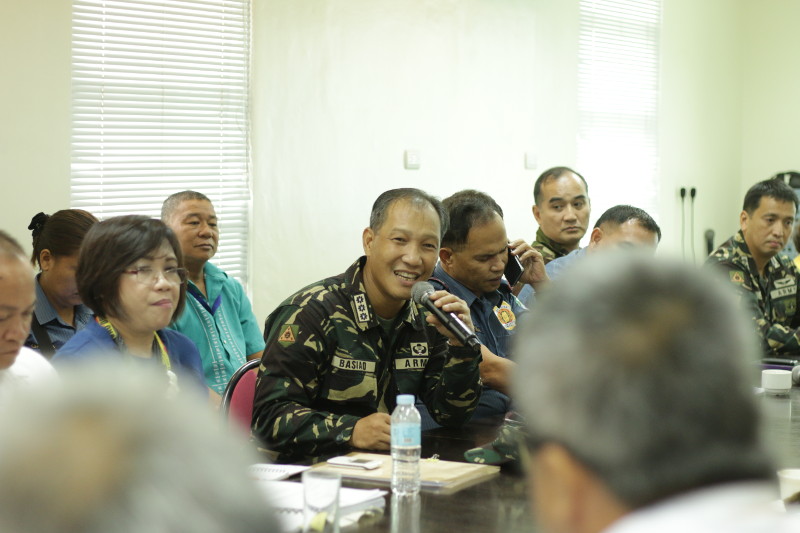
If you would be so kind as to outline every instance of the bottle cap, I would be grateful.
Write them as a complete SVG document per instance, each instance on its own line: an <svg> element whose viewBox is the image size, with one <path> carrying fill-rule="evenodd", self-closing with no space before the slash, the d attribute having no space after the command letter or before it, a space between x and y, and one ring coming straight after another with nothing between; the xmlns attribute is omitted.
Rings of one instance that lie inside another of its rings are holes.
<svg viewBox="0 0 800 533"><path fill-rule="evenodd" d="M413 405L415 397L411 394L401 394L397 396L396 401L397 405Z"/></svg>

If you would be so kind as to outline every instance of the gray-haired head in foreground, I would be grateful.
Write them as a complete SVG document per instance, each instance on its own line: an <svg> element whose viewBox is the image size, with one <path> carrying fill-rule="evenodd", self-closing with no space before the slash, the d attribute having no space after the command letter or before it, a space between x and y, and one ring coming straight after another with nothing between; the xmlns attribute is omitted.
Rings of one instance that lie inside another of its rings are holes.
<svg viewBox="0 0 800 533"><path fill-rule="evenodd" d="M125 533L158 532L214 533L257 533L278 531L272 516L246 473L246 466L255 460L245 450L246 444L223 432L218 420L210 414L203 397L164 399L164 371L144 369L132 365L104 364L97 367L81 366L80 375L62 369L62 386L16 398L0 411L0 434L4 435L0 452L0 531L51 533Z"/></svg>
<svg viewBox="0 0 800 533"><path fill-rule="evenodd" d="M768 478L772 472L760 438L758 413L753 392L758 347L752 327L742 315L734 295L713 276L694 267L632 253L598 254L588 258L542 295L515 335L514 353L520 369L515 374L515 398L528 423L532 444L548 442L560 445L595 475L625 504L633 509L694 488L727 481Z"/></svg>

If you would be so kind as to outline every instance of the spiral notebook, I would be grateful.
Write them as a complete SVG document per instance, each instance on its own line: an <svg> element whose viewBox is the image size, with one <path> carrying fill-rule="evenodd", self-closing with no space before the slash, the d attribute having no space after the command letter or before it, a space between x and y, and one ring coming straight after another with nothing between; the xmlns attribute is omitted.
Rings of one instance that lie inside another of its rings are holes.
<svg viewBox="0 0 800 533"><path fill-rule="evenodd" d="M276 481L286 479L301 472L310 468L309 466L262 463L249 465L247 472L249 478L259 481Z"/></svg>

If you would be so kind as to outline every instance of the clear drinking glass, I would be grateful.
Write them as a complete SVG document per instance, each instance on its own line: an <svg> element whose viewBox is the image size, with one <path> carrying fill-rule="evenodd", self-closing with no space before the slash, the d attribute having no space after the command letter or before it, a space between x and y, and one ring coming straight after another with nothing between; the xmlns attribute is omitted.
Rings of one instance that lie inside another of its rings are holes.
<svg viewBox="0 0 800 533"><path fill-rule="evenodd" d="M303 472L302 477L304 492L304 520L303 533L339 533L338 513L341 478L340 474L335 472L327 472L312 468Z"/></svg>

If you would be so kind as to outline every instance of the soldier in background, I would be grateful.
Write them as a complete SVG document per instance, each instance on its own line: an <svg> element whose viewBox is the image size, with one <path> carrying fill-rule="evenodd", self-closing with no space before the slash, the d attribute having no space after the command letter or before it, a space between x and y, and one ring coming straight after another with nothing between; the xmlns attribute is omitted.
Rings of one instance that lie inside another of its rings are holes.
<svg viewBox="0 0 800 533"><path fill-rule="evenodd" d="M586 181L580 174L567 167L554 167L543 172L536 181L534 187L535 204L531 207L534 217L539 225L532 247L541 253L546 264L556 258L564 256L578 248L580 241L587 231L591 208Z"/></svg>
<svg viewBox="0 0 800 533"><path fill-rule="evenodd" d="M779 355L800 353L800 324L797 319L798 301L797 285L798 269L790 258L781 252L791 236L798 200L793 190L781 179L771 179L755 183L746 194L740 218L740 230L710 255L706 263L724 272L727 280L738 288L742 296L742 303L752 318L754 326L762 339L765 352Z"/></svg>
<svg viewBox="0 0 800 533"><path fill-rule="evenodd" d="M565 256L554 259L546 265L546 275L551 280L557 280L564 271L569 269L577 262L583 261L586 255L602 251L635 247L645 249L655 253L656 248L661 239L661 232L660 228L653 218L642 209L627 205L617 205L606 210L596 222L591 234L589 243L586 247L576 249ZM519 300L526 306L532 306L535 300L534 296L535 292L532 285L525 285L518 295Z"/></svg>
<svg viewBox="0 0 800 533"><path fill-rule="evenodd" d="M429 279L437 259L442 236L447 227L447 214L438 200L417 189L394 189L381 194L373 205L369 227L363 231L362 242L365 254L344 273L308 286L286 299L267 319L264 336L267 344L260 368L255 398L252 433L277 462L296 462L341 453L349 448L388 450L390 446L390 415L398 393L414 394L424 402L436 423L446 426L459 426L469 419L479 399L479 354L461 344L424 308L409 301L413 284ZM471 330L472 323L466 302L444 291L435 291L430 298L438 308L457 314Z"/></svg>

